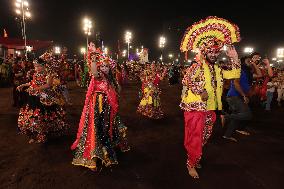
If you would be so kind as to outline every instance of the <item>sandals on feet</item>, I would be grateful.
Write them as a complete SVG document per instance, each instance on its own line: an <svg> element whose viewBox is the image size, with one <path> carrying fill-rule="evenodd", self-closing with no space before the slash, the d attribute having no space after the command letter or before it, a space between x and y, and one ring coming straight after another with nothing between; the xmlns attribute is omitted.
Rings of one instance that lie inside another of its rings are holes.
<svg viewBox="0 0 284 189"><path fill-rule="evenodd" d="M197 163L199 164L196 164L196 168L199 169L203 168L202 167L201 164Z"/></svg>
<svg viewBox="0 0 284 189"><path fill-rule="evenodd" d="M235 131L243 135L249 136L251 134L249 132L240 130L237 130Z"/></svg>
<svg viewBox="0 0 284 189"><path fill-rule="evenodd" d="M236 141L238 140L233 137L229 137L223 136L224 139L230 140L234 142L238 142Z"/></svg>

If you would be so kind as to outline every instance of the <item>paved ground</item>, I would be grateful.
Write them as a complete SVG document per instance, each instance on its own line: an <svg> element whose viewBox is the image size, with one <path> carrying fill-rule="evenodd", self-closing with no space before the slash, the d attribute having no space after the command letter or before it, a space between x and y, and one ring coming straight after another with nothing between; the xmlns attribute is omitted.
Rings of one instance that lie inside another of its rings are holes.
<svg viewBox="0 0 284 189"><path fill-rule="evenodd" d="M71 125L71 133L64 137L51 139L48 143L40 145L36 144L28 144L25 136L17 134L17 109L11 107L11 88L0 88L0 188L19 188L23 189L56 188L69 188L124 189L156 189L165 188L176 189L191 188L202 189L206 188L213 189L227 188L232 189L248 188L253 189L278 189L283 187L284 169L284 125L283 121L284 113L284 108L275 108L269 115L260 109L254 111L254 118L250 126L251 136L247 137L236 135L239 141L238 143L228 142L221 138L223 132L219 125L215 126L213 136L204 150L203 167L199 172L201 178L197 181L190 178L185 165L186 157L183 145L183 115L178 106L180 100L181 86L170 87L165 82L161 86L163 93L161 97L166 116L161 120L151 120L143 118L135 112L138 104L138 92L139 84L126 85L122 94L120 111L123 119L129 129L128 136L132 151L119 155L119 166L107 169L103 169L97 173L92 172L85 168L71 165L72 155L70 146L74 140L85 95L85 89L77 88L74 83L69 83L71 96L74 101L72 106L68 107L68 121Z"/></svg>

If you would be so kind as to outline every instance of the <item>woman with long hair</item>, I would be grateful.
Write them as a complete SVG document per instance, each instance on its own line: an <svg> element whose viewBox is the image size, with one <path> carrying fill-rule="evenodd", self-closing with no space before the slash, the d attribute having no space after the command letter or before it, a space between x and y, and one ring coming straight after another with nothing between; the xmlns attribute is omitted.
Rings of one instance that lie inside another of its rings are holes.
<svg viewBox="0 0 284 189"><path fill-rule="evenodd" d="M25 134L30 138L29 143L42 143L46 141L48 135L61 135L67 131L68 125L65 121L65 117L66 113L64 109L64 100L62 95L56 90L57 86L53 76L52 71L48 71L46 65L47 62L44 59L40 58L33 62L34 64L35 72L31 81L27 83L21 85L17 87L17 90L22 91L24 87L28 87L27 91L29 95L26 104L20 109L18 121L18 126L20 133Z"/></svg>
<svg viewBox="0 0 284 189"><path fill-rule="evenodd" d="M129 147L127 143L126 134L127 129L122 123L118 114L118 107L119 109L118 98L119 86L115 80L110 68L110 65L113 61L102 53L99 49L95 49L94 44L91 43L88 51L88 59L91 69L91 79L86 96L85 103L81 117L77 134L77 138L71 147L71 149L75 151L72 163L74 165L87 167L94 171L97 169L97 161L101 159L101 163L107 167L118 163L115 149L117 148L123 152L128 151Z"/></svg>

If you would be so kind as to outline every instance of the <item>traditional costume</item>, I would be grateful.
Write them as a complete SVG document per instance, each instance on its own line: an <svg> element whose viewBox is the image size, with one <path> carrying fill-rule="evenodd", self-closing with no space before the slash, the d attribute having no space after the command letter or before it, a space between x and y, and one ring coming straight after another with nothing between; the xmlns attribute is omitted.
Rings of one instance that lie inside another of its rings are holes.
<svg viewBox="0 0 284 189"><path fill-rule="evenodd" d="M119 148L122 152L128 151L129 147L127 143L126 134L127 127L122 123L118 114L118 110L119 106L118 101L118 94L114 86L114 78L109 71L108 80L104 80L99 77L91 76L91 80L88 89L83 110L80 121L76 139L71 148L74 152L74 156L72 164L87 167L93 169L97 169L97 160L101 160L102 164L109 166L114 164L118 164L115 148ZM99 49L95 49L94 45L90 45L88 50L89 56L88 54L89 63L91 64L91 57L95 55L96 57L96 64L99 70L99 68L102 63L112 63L112 60L102 54L102 53Z"/></svg>
<svg viewBox="0 0 284 189"><path fill-rule="evenodd" d="M161 106L160 96L161 92L159 85L160 82L163 78L164 73L160 74L161 73L156 73L156 71L152 69L146 69L141 76L142 88L142 98L139 104L137 111L141 114L150 118L157 119L159 119L163 117L163 112Z"/></svg>
<svg viewBox="0 0 284 189"><path fill-rule="evenodd" d="M224 19L212 16L193 24L187 29L183 38L180 48L182 52L192 51L197 52L196 63L192 64L186 71L185 75L182 81L183 86L182 99L180 106L183 111L184 109L185 129L185 134L184 145L187 151L188 158L187 163L187 167L196 167L202 155L202 147L208 140L212 132L213 125L216 119L216 116L214 110L222 110L221 98L223 89L223 79L232 79L240 77L240 62L231 58L225 70L221 65L207 62L206 55L209 53L218 53L224 45L228 45L240 41L239 28L235 25ZM202 100L202 95L205 91L208 95L208 99L205 101Z"/></svg>
<svg viewBox="0 0 284 189"><path fill-rule="evenodd" d="M42 90L37 90L42 86L46 85L49 77L52 77L46 69L43 69L42 71L34 73L33 78L29 83L29 88L27 89L29 96L26 104L20 109L18 121L18 126L20 133L28 135L32 140L38 143L45 142L48 135L60 135L65 133L68 129L68 125L65 121L65 117L66 113L63 107L64 103L63 97L56 89L58 84L54 83L49 88ZM40 59L35 61L36 64L40 64L44 67L46 63L43 59Z"/></svg>

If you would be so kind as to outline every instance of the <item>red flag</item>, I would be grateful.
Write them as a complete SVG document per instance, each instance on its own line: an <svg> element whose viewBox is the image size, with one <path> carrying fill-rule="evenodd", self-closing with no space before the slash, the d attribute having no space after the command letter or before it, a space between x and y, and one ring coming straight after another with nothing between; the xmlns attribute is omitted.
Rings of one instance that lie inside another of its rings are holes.
<svg viewBox="0 0 284 189"><path fill-rule="evenodd" d="M4 38L8 37L8 35L5 29L4 30Z"/></svg>

